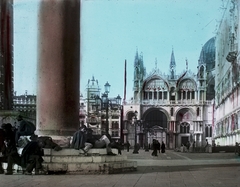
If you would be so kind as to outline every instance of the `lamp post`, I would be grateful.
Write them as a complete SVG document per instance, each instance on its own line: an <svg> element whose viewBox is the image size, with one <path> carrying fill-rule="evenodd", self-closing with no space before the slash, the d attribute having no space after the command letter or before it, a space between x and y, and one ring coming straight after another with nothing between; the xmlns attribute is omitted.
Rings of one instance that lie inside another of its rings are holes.
<svg viewBox="0 0 240 187"><path fill-rule="evenodd" d="M144 124L145 138L145 152L148 152L149 151L148 140L148 135L149 127L148 123L146 123Z"/></svg>
<svg viewBox="0 0 240 187"><path fill-rule="evenodd" d="M112 104L108 97L108 93L110 92L110 86L111 86L108 82L103 86L105 87L105 91L102 95L102 98L100 98L97 94L96 99L96 103L99 104L98 101L99 99L101 102L101 108L107 109L106 110L106 125L105 130L106 134L109 134L109 120L108 122L109 115L108 117L109 113L109 105ZM114 98L116 101L117 105L120 105L121 103L121 97L119 95L115 98Z"/></svg>
<svg viewBox="0 0 240 187"><path fill-rule="evenodd" d="M135 130L134 145L134 149L133 154L138 154L139 153L138 150L139 149L137 143L137 117L138 113L136 110L134 113L135 117L134 115L134 124Z"/></svg>

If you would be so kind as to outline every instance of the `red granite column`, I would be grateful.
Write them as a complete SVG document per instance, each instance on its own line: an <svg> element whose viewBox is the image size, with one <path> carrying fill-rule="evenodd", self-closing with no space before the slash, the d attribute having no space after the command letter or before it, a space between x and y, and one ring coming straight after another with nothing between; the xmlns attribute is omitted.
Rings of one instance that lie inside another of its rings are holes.
<svg viewBox="0 0 240 187"><path fill-rule="evenodd" d="M37 135L48 135L65 136L72 135L79 128L79 90L80 68L80 0L43 0L40 2L39 19L38 55L38 79L37 83L38 87L37 94Z"/></svg>
<svg viewBox="0 0 240 187"><path fill-rule="evenodd" d="M0 3L0 110L12 110L13 108L13 0L1 0Z"/></svg>

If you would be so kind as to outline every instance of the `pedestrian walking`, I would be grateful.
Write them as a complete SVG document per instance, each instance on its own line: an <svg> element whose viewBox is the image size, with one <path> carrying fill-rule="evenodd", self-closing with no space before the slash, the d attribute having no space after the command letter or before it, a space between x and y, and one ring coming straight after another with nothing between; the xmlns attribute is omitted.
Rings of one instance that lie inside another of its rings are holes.
<svg viewBox="0 0 240 187"><path fill-rule="evenodd" d="M239 144L237 141L235 144L235 154L238 154L240 157Z"/></svg>
<svg viewBox="0 0 240 187"><path fill-rule="evenodd" d="M192 145L193 149L193 152L195 152L195 145L196 147L195 143L196 144L194 140Z"/></svg>
<svg viewBox="0 0 240 187"><path fill-rule="evenodd" d="M189 152L190 144L190 142L188 140L186 144L187 152Z"/></svg>
<svg viewBox="0 0 240 187"><path fill-rule="evenodd" d="M128 140L126 144L127 150L127 152L129 152L130 144Z"/></svg>
<svg viewBox="0 0 240 187"><path fill-rule="evenodd" d="M161 151L161 145L159 141L157 140L156 139L157 143L157 149L160 154Z"/></svg>
<svg viewBox="0 0 240 187"><path fill-rule="evenodd" d="M158 156L157 153L158 146L157 141L156 139L153 139L153 144L152 142L153 146L152 144L153 148L152 156Z"/></svg>
<svg viewBox="0 0 240 187"><path fill-rule="evenodd" d="M165 153L165 144L162 140L161 151L163 153Z"/></svg>

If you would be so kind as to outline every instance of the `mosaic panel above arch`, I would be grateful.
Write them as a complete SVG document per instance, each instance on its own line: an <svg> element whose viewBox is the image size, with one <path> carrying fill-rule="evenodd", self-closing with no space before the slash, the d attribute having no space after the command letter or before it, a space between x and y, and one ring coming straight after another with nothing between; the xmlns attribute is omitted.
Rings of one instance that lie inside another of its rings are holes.
<svg viewBox="0 0 240 187"><path fill-rule="evenodd" d="M192 91L196 89L196 85L195 82L189 79L185 79L187 80L184 80L180 83L179 88L181 90L192 90Z"/></svg>
<svg viewBox="0 0 240 187"><path fill-rule="evenodd" d="M151 81L147 82L144 88L144 91L166 91L168 90L168 86L165 81L164 81L161 79L152 79L154 80L149 80Z"/></svg>

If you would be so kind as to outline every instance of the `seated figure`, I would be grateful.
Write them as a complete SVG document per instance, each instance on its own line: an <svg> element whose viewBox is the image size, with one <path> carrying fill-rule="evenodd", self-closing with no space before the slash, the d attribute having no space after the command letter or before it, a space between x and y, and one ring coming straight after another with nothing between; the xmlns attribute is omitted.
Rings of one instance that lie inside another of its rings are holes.
<svg viewBox="0 0 240 187"><path fill-rule="evenodd" d="M15 133L15 141L17 145L18 143L18 139L19 141L20 136L30 136L34 134L34 132L36 129L35 125L29 121L23 119L23 118L20 114L17 118L17 119L19 122L19 126L17 127L17 131Z"/></svg>
<svg viewBox="0 0 240 187"><path fill-rule="evenodd" d="M4 170L2 166L3 161L4 162L7 163L7 173L6 171L5 175L12 175L13 173L13 167L12 169L13 164L16 164L21 165L21 159L18 153L17 148L15 142L14 132L12 130L12 125L9 123L2 125L1 134L1 148L0 167L0 174L4 174ZM4 145L3 143L2 141L4 141Z"/></svg>
<svg viewBox="0 0 240 187"><path fill-rule="evenodd" d="M110 144L110 138L107 137L107 135L103 135L101 136L97 135L93 135L93 133L92 129L88 128L85 126L84 126L80 128L80 131L84 133L85 139L84 137L85 143L84 141L84 146L85 147L81 148L84 152L86 156L87 154L87 152L92 148L105 148L106 146L107 155L117 155L113 153Z"/></svg>

